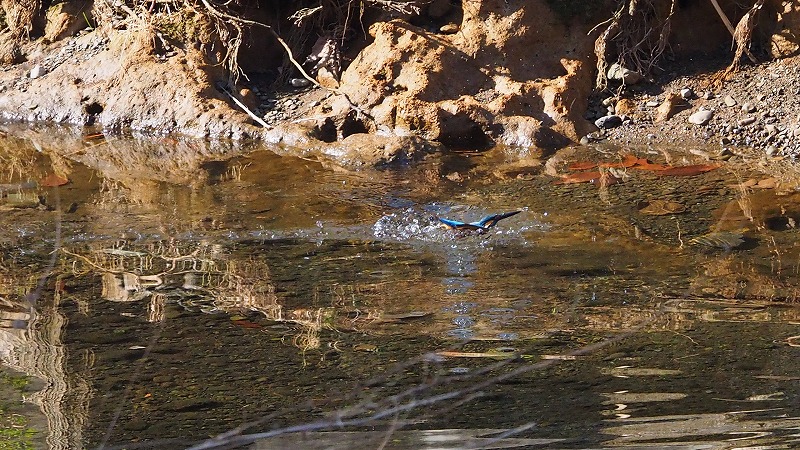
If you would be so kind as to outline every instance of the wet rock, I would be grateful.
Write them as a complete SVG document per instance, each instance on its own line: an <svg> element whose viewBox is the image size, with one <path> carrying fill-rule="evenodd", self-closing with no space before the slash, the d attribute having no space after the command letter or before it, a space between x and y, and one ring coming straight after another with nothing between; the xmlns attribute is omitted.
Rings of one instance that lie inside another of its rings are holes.
<svg viewBox="0 0 800 450"><path fill-rule="evenodd" d="M541 121L528 116L514 116L501 119L502 127L502 132L496 137L496 141L505 145L513 147L525 147L554 150L563 147L569 143L568 139L548 128L543 126Z"/></svg>
<svg viewBox="0 0 800 450"><path fill-rule="evenodd" d="M259 129L249 124L250 119L245 113L235 110L222 95L209 97L209 85L213 86L213 80L226 78L221 67L207 65L202 53L198 49L186 48L183 63L177 57L160 62L153 59L153 36L144 30L112 30L92 31L70 40L71 46L64 45L61 49L73 49L46 54L41 67L48 69L48 75L33 79L25 77L26 85L0 95L0 113L6 120L25 121L49 121L82 125L93 122L108 129L129 129L155 131L160 133L179 132L193 136L211 136L240 138L245 134L257 133ZM34 103L39 105L34 111L22 110L21 106Z"/></svg>
<svg viewBox="0 0 800 450"><path fill-rule="evenodd" d="M617 80L622 82L627 85L631 85L636 84L642 80L643 76L637 72L626 68L617 63L613 63L609 68L607 72L607 78L610 80Z"/></svg>
<svg viewBox="0 0 800 450"><path fill-rule="evenodd" d="M308 80L304 78L291 78L288 83L291 87L298 88L303 88L308 87L311 85L311 81Z"/></svg>
<svg viewBox="0 0 800 450"><path fill-rule="evenodd" d="M700 109L692 114L688 119L689 122L696 125L705 125L712 119L714 115L713 111L709 110Z"/></svg>
<svg viewBox="0 0 800 450"><path fill-rule="evenodd" d="M608 115L610 116L605 116L598 119L594 122L597 127L601 129L608 129L617 127L622 125L623 120L621 116L617 115Z"/></svg>
<svg viewBox="0 0 800 450"><path fill-rule="evenodd" d="M358 133L349 136L341 141L328 144L318 144L314 148L322 154L334 160L338 164L349 168L370 167L379 167L404 164L421 160L427 155L442 150L441 145L427 141L415 136L386 136Z"/></svg>

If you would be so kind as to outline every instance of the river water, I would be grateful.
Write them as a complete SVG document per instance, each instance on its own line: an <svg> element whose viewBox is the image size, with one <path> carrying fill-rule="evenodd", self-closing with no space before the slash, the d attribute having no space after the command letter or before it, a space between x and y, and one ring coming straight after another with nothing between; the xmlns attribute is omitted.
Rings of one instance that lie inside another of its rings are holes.
<svg viewBox="0 0 800 450"><path fill-rule="evenodd" d="M24 132L8 129L0 144L0 352L5 380L24 375L31 382L22 389L1 388L10 399L0 405L0 430L22 448L230 448L238 444L260 449L643 448L700 449L800 447L800 309L795 306L798 296L800 196L793 189L742 187L744 181L767 178L736 164L689 176L661 176L625 167L619 184L558 184L552 174L580 161L620 161L627 153L680 166L680 151L662 148L623 149L604 147L563 150L548 160L534 154L511 158L503 148L484 153L454 153L409 167L351 172L311 158L280 156L285 150L252 145L247 154L223 145L170 138L92 137L72 131ZM436 218L473 221L487 214L519 210L486 233L467 235L443 229ZM10 411L29 432L26 438L11 437Z"/></svg>

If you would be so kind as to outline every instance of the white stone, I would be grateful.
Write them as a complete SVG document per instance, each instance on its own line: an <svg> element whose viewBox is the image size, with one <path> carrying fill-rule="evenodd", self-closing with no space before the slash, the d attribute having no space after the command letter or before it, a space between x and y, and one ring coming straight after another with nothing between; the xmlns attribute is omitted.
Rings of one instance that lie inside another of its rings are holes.
<svg viewBox="0 0 800 450"><path fill-rule="evenodd" d="M607 74L607 78L613 80L621 80L624 84L628 85L632 85L637 83L642 80L643 76L637 72L626 68L617 63L613 63L609 68Z"/></svg>
<svg viewBox="0 0 800 450"><path fill-rule="evenodd" d="M289 83L292 87L299 88L307 87L311 85L311 81L308 80L304 78L290 78Z"/></svg>
<svg viewBox="0 0 800 450"><path fill-rule="evenodd" d="M31 70L29 76L31 79L35 79L43 75L44 75L45 71L44 70L40 65L35 65Z"/></svg>
<svg viewBox="0 0 800 450"><path fill-rule="evenodd" d="M698 125L704 125L708 123L714 115L713 111L709 110L705 110L701 109L693 113L688 119L690 123Z"/></svg>

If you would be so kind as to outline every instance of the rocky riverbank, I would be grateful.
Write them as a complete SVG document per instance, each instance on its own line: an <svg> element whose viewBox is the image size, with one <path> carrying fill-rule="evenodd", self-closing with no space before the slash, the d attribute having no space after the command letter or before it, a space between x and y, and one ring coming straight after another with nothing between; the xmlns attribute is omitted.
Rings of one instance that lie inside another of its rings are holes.
<svg viewBox="0 0 800 450"><path fill-rule="evenodd" d="M719 143L721 159L739 147L758 148L770 157L795 157L800 151L799 88L797 60L786 56L799 51L790 31L797 28L800 6L780 0L767 0L755 41L764 63L741 68L723 83L716 77L730 60L730 36L711 6L703 2L662 0L643 6L635 1L609 19L619 0L588 4L549 0L525 1L513 0L382 2L382 8L361 18L361 28L344 29L341 34L293 44L294 63L287 65L279 34L242 32L242 27L256 18L272 25L271 31L287 25L282 14L256 9L229 10L212 1L204 12L182 1L163 1L144 9L98 2L44 2L40 18L44 25L16 26L12 23L14 3L3 2L7 29L0 34L3 67L0 76L0 117L7 121L65 123L113 133L129 129L212 138L255 139L280 145L279 152L326 159L351 168L413 161L447 148L481 151L499 144L528 155L530 149L552 151L574 143L605 139L623 143L676 142ZM644 24L663 34L647 48L661 51L670 46L668 71L655 60L628 59L627 75L638 65L652 66L651 73L636 74L637 82L610 80L605 89L596 89L598 58L622 60L631 31L618 32L626 24ZM749 6L721 0L722 8L736 21L747 13ZM247 39L233 62L223 35ZM324 14L299 8L289 26L312 32L296 14ZM342 16L314 16L317 29ZM29 32L30 39L20 38L19 29ZM337 6L351 14L349 3ZM245 21L233 21L235 12Z"/></svg>
<svg viewBox="0 0 800 450"><path fill-rule="evenodd" d="M597 97L586 117L602 125L604 120L616 115L620 118L616 127L611 127L588 136L588 140L595 138L604 138L625 144L661 144L673 142L688 144L708 144L719 151L710 156L719 159L726 159L742 148L754 149L771 158L797 158L800 154L800 59L793 57L744 67L730 80L720 84L709 80L714 73L692 71L668 74L661 80L630 90L621 96Z"/></svg>

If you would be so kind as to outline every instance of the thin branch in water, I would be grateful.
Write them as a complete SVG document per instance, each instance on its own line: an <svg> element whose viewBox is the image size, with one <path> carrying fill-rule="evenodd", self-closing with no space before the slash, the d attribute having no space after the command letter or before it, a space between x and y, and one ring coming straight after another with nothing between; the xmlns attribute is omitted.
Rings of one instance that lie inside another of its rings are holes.
<svg viewBox="0 0 800 450"><path fill-rule="evenodd" d="M271 129L272 127L266 123L266 122L253 112L245 105L239 100L227 89L223 87L221 90L238 106L244 111L254 120L259 124L266 129Z"/></svg>

